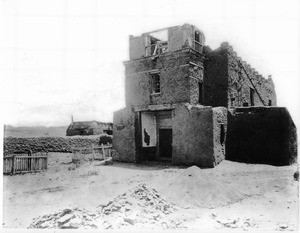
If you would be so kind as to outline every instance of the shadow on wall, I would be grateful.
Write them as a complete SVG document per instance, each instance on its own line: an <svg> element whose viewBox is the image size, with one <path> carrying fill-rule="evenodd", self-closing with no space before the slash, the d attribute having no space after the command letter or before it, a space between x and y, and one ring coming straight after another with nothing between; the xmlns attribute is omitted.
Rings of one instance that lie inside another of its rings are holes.
<svg viewBox="0 0 300 233"><path fill-rule="evenodd" d="M296 127L287 109L279 107L250 107L248 108L238 108L228 112L228 127L226 145L226 159L240 162L268 164L273 165L289 165L297 161L297 136Z"/></svg>

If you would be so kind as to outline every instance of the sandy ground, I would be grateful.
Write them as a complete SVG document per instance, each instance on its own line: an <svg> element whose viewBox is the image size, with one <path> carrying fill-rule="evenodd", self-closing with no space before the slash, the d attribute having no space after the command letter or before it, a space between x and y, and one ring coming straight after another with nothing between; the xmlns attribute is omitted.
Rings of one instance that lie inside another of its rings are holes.
<svg viewBox="0 0 300 233"><path fill-rule="evenodd" d="M10 176L4 176L3 182L3 227L26 228L33 222L33 218L63 210L63 209L80 207L92 211L99 211L99 206L107 204L116 197L143 183L160 194L163 199L175 205L177 210L160 216L160 225L165 218L177 225L181 229L231 230L277 230L298 231L299 227L298 222L298 182L293 179L293 173L297 170L297 165L277 167L267 165L247 164L224 161L214 169L200 169L196 167L186 168L155 164L140 165L117 163L104 166L98 161L86 162L75 168L73 164L69 164L72 158L71 154L61 153L49 153L49 159L48 172ZM153 223L138 225L143 229L159 229L158 225ZM121 216L113 214L105 217L114 221ZM138 228L137 224L131 225L132 229ZM162 229L168 228L166 223ZM118 224L117 229L123 229Z"/></svg>

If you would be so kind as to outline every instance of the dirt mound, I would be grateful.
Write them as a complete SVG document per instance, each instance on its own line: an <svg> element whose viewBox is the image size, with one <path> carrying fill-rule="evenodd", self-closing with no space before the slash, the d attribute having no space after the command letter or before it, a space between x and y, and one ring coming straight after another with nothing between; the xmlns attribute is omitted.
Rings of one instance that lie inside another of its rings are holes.
<svg viewBox="0 0 300 233"><path fill-rule="evenodd" d="M168 200L174 203L183 208L187 208L195 206L209 208L213 208L230 204L241 200L246 197L246 194L239 190L231 184L221 179L214 177L207 173L203 170L196 166L192 166L184 170L177 176L171 179L165 181L164 186L162 192Z"/></svg>

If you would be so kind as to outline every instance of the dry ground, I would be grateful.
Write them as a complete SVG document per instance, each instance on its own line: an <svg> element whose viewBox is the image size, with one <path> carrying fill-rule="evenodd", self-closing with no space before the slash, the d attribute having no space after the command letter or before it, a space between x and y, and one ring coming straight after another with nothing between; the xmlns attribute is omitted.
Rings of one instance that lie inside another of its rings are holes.
<svg viewBox="0 0 300 233"><path fill-rule="evenodd" d="M122 194L142 183L156 190L163 198L178 207L175 211L160 216L160 224L166 219L164 226L151 222L143 224L126 224L135 229L166 229L170 220L182 229L229 230L233 229L244 230L298 230L298 182L293 180L293 174L297 168L297 165L278 167L266 165L247 164L224 161L214 169L199 169L195 167L185 168L154 164L140 165L116 163L104 166L98 161L86 162L73 170L74 166L68 163L71 159L71 154L61 153L50 153L48 172L10 176L4 176L3 181L4 192L3 197L3 227L27 228L36 217L65 209L79 207L95 212L100 205L107 203ZM111 218L118 218L118 215L111 215Z"/></svg>

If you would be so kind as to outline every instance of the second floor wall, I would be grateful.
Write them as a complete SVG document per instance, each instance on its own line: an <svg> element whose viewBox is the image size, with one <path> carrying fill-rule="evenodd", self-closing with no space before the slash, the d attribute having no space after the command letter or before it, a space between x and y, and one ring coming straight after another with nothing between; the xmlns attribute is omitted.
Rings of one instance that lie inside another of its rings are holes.
<svg viewBox="0 0 300 233"><path fill-rule="evenodd" d="M154 59L152 58L146 58L125 62L125 73L126 77L125 82L126 104L128 106L132 106L145 107L149 105L154 105L171 104L183 102L187 102L193 104L199 103L199 98L202 98L202 91L198 88L202 89L203 75L203 56L188 49L185 49L159 56Z"/></svg>

